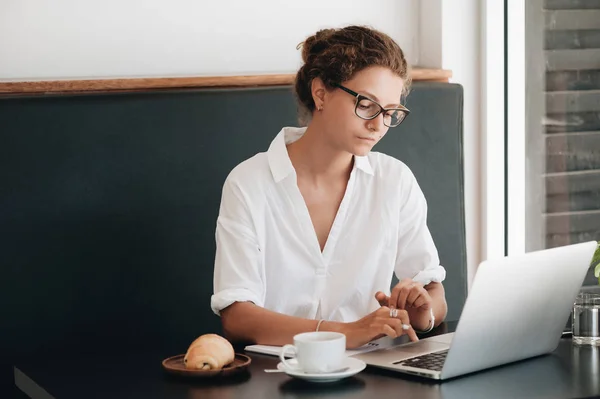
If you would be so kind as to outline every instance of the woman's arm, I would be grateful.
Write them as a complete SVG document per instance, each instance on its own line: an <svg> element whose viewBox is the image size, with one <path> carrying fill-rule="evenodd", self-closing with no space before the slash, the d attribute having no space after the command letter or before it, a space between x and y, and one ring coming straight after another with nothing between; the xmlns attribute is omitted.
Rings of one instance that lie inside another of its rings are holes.
<svg viewBox="0 0 600 399"><path fill-rule="evenodd" d="M222 323L226 338L232 341L252 342L257 344L281 346L293 342L293 336L303 332L315 331L319 321L289 316L267 310L250 302L236 302L221 311ZM332 331L346 334L346 348L354 348L359 347L373 340L387 335L394 338L406 333L413 342L418 339L413 329L406 330L401 326L409 324L408 312L400 311L397 318L391 318L389 308L382 307L355 322L346 323L327 321L321 323L319 331Z"/></svg>
<svg viewBox="0 0 600 399"><path fill-rule="evenodd" d="M225 335L228 339L235 341L247 341L259 344L279 346L293 342L293 336L303 332L315 331L319 321L290 316L268 310L249 302L236 302L225 309L221 311L222 323ZM337 323L329 322L329 331L339 330L341 323Z"/></svg>

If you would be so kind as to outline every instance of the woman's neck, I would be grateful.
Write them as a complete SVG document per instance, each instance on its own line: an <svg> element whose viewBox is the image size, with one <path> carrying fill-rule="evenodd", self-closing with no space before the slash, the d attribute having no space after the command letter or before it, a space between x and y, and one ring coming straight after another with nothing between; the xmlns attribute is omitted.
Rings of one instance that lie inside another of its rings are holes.
<svg viewBox="0 0 600 399"><path fill-rule="evenodd" d="M334 148L324 137L316 127L309 125L304 134L301 138L287 146L289 156L297 174L314 181L315 183L331 181L333 179L348 178L353 166L353 158L352 154L342 150Z"/></svg>

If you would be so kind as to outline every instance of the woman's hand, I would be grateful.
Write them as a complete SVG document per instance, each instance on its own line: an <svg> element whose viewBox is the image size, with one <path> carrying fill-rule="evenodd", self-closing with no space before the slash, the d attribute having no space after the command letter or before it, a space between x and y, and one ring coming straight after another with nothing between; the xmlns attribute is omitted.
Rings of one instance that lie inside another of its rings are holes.
<svg viewBox="0 0 600 399"><path fill-rule="evenodd" d="M394 338L402 335L407 334L412 341L418 341L418 338L414 330L411 326L408 314L405 310L393 310L386 306L385 305L355 322L345 323L341 332L346 335L346 341L347 348L356 348L366 344L372 340L387 336Z"/></svg>
<svg viewBox="0 0 600 399"><path fill-rule="evenodd" d="M433 305L433 301L430 295L423 285L408 278L401 281L392 289L390 297L388 297L381 291L377 292L375 297L381 306L388 306L391 308L402 309L404 310L408 308L421 308L418 310L429 310Z"/></svg>

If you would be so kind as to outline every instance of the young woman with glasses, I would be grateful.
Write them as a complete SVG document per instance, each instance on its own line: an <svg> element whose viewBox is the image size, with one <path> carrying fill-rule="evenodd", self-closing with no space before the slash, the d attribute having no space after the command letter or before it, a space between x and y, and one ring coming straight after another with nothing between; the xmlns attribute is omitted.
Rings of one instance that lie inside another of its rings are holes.
<svg viewBox="0 0 600 399"><path fill-rule="evenodd" d="M346 334L348 348L359 347L378 337L407 335L417 341L416 331L428 331L444 320L447 310L444 289L445 270L439 263L438 254L426 224L427 204L419 185L408 167L398 160L371 149L391 129L395 130L410 113L400 102L410 86L409 69L402 50L389 36L367 27L349 26L344 28L321 30L301 44L304 64L296 74L295 91L308 123L302 128L284 127L267 150L241 163L228 176L224 185L216 232L215 285L210 307L221 317L225 335L230 339L269 345L281 345L292 342L294 334L311 331L337 331ZM401 281L390 290L393 273Z"/></svg>

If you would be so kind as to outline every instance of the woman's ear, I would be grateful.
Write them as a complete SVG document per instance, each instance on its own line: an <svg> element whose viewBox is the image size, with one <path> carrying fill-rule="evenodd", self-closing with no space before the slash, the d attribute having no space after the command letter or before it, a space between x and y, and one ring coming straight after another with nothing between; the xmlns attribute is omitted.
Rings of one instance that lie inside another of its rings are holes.
<svg viewBox="0 0 600 399"><path fill-rule="evenodd" d="M316 110L322 110L324 107L325 99L327 90L325 84L321 79L317 77L312 80L311 85L311 90L313 101L314 101Z"/></svg>

